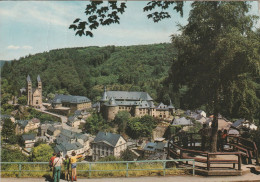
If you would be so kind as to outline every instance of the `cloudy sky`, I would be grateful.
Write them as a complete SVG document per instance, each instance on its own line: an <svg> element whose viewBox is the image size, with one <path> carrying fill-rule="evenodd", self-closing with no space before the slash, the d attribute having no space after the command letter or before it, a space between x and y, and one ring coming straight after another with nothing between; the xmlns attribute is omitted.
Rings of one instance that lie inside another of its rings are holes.
<svg viewBox="0 0 260 182"><path fill-rule="evenodd" d="M146 44L166 42L170 42L170 35L178 32L177 23L186 24L190 9L190 2L185 3L184 12L184 17L180 17L179 13L173 13L172 18L158 23L153 23L152 20L148 20L142 9L147 2L128 1L126 12L121 16L120 25L115 24L105 27L100 27L96 30L93 31L94 37L92 38L75 36L75 32L68 28L76 18L85 18L84 12L87 2L81 1L9 1L0 1L0 60L8 60L19 59L19 57L59 48L91 46L122 45L129 45ZM257 2L252 2L252 13L257 14Z"/></svg>

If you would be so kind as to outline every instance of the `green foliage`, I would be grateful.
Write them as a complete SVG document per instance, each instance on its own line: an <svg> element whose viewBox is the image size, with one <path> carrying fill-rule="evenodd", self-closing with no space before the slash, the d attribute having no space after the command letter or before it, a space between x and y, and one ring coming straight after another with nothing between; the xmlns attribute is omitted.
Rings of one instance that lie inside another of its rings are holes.
<svg viewBox="0 0 260 182"><path fill-rule="evenodd" d="M39 140L34 143L34 147L36 147L42 144L46 144L48 143L42 140Z"/></svg>
<svg viewBox="0 0 260 182"><path fill-rule="evenodd" d="M250 131L250 133L251 139L255 142L258 149L258 153L260 153L260 130L258 126L258 130L256 130Z"/></svg>
<svg viewBox="0 0 260 182"><path fill-rule="evenodd" d="M183 128L182 127L181 125L176 125L172 126L174 125L169 125L165 132L163 137L169 139L171 139L169 138L173 135L176 135L178 131L179 131Z"/></svg>
<svg viewBox="0 0 260 182"><path fill-rule="evenodd" d="M26 96L22 96L18 98L18 104L23 105L27 105L27 97Z"/></svg>
<svg viewBox="0 0 260 182"><path fill-rule="evenodd" d="M131 116L129 112L125 111L119 111L115 117L115 118L112 122L118 125L118 132L121 133L125 133L125 131L127 124L130 119Z"/></svg>
<svg viewBox="0 0 260 182"><path fill-rule="evenodd" d="M8 138L8 142L11 144L18 144L18 140L19 140L18 136L14 135L12 135Z"/></svg>
<svg viewBox="0 0 260 182"><path fill-rule="evenodd" d="M79 18L75 19L73 23L73 24L70 25L69 29L72 29L76 31L75 35L83 36L82 35L93 37L93 33L91 32L93 29L97 29L100 25L102 26L106 26L114 23L119 24L120 22L120 18L118 14L122 14L125 12L126 6L126 2L108 1L109 2L97 1L91 1L87 6L85 10L85 13L87 16L86 20L81 21L81 19ZM155 11L147 15L148 19L152 18L154 22L158 22L162 20L163 19L172 17L170 15L165 9L167 9L172 5L176 5L172 7L172 9L177 11L178 13L179 11L182 16L183 14L183 2L167 1L152 1L147 3L147 4L143 9L144 13L146 11L150 11L154 10ZM158 8L161 9L158 13Z"/></svg>
<svg viewBox="0 0 260 182"><path fill-rule="evenodd" d="M38 111L33 108L29 107L27 110L27 112L24 112L24 114L21 119L29 119L36 118L40 120L41 122L48 121L58 121L60 120L55 117L48 114L42 113Z"/></svg>
<svg viewBox="0 0 260 182"><path fill-rule="evenodd" d="M38 74L40 74L43 85L43 96L47 97L49 93L57 93L88 96L94 103L102 95L104 84L111 90L147 91L156 101L159 89L162 87L162 81L167 75L175 53L172 49L172 45L164 43L164 44L145 45L118 47L113 46L101 47L92 47L70 48L55 50L21 58L17 61L5 64L2 69L2 82L5 82L4 93L9 94L7 100L11 98L13 88L18 92L20 88L27 86L26 78L29 73L34 87L37 85L36 80ZM163 102L169 102L169 97L168 100L163 100Z"/></svg>
<svg viewBox="0 0 260 182"><path fill-rule="evenodd" d="M172 87L174 92L178 92L184 85L188 87L182 98L183 105L191 109L195 109L205 104L209 112L214 114L214 118L212 126L212 144L211 149L216 152L217 128L217 116L220 113L227 117L238 117L251 119L254 114L259 111L260 101L256 94L256 78L259 77L260 69L259 38L253 30L254 23L257 18L248 14L250 7L249 2L226 2L222 1L210 2L193 2L187 26L180 26L183 35L173 35L172 38L173 45L178 49L178 58L173 62L168 79L168 84Z"/></svg>
<svg viewBox="0 0 260 182"><path fill-rule="evenodd" d="M2 148L1 151L1 161L4 162L24 162L28 161L28 158L23 154L22 153L20 150L13 150L5 148Z"/></svg>
<svg viewBox="0 0 260 182"><path fill-rule="evenodd" d="M1 133L3 138L7 141L11 140L11 142L15 141L13 139L15 138L11 137L15 135L15 126L13 122L12 123L11 119L7 118L8 119L4 119L4 123L3 124Z"/></svg>
<svg viewBox="0 0 260 182"><path fill-rule="evenodd" d="M156 126L156 121L152 116L146 115L140 118L134 118L130 119L130 120L127 124L126 132L128 136L129 136L134 139L136 139L142 137L150 137L152 133L152 131Z"/></svg>
<svg viewBox="0 0 260 182"><path fill-rule="evenodd" d="M89 133L93 135L95 135L99 132L97 131L107 130L109 127L105 120L103 118L101 114L94 113L89 117L88 117L85 124L84 129L87 133Z"/></svg>
<svg viewBox="0 0 260 182"><path fill-rule="evenodd" d="M38 162L48 162L51 157L53 153L53 150L50 145L46 144L42 144L38 145L39 146L33 148L32 151L32 157L33 161Z"/></svg>
<svg viewBox="0 0 260 182"><path fill-rule="evenodd" d="M100 164L96 164L91 167L91 178L110 177L125 177L126 175L126 164L122 163L123 164L106 163L102 163ZM163 174L162 170L158 170L158 169L162 169L163 167L162 163L154 163L150 162L148 163L132 163L128 165L131 170L130 169L128 173L130 177L145 176L158 176L156 175L162 176ZM39 177L48 176L52 174L49 170L48 164L23 164L22 167L23 170L28 170L28 172L24 171L23 173L22 171L22 177ZM17 177L19 173L15 172L6 172L3 170L17 170L18 168L17 164L2 164L1 169L1 177ZM88 163L79 163L77 166L77 176L84 177L90 177L88 172L89 168L89 167ZM187 174L188 172L189 171L176 169L177 168L173 167L170 169L166 170L166 175L176 175ZM37 170L42 172L31 172L31 170ZM115 171L113 172L108 170L121 170L119 171ZM142 169L143 170L138 170L138 169ZM149 169L151 170L146 170Z"/></svg>
<svg viewBox="0 0 260 182"><path fill-rule="evenodd" d="M256 87L255 82L256 76L259 76L259 63L260 57L259 52L259 42L256 38L255 34L252 30L255 18L247 14L250 7L247 2L194 2L192 5L193 8L190 15L189 22L186 26L181 26L182 36L172 36L173 45L178 49L178 58L173 62L168 81L174 88L176 92L184 85L188 86L188 90L184 93L183 102L191 109L195 109L203 105L207 105L207 109L212 112L222 113L226 116L231 116L250 118L256 111L259 106L259 99L257 99L255 92Z"/></svg>
<svg viewBox="0 0 260 182"><path fill-rule="evenodd" d="M5 114L10 115L13 110L14 110L14 106L10 104L6 104L8 103L1 105L1 114Z"/></svg>
<svg viewBox="0 0 260 182"><path fill-rule="evenodd" d="M120 158L124 161L134 161L135 157L133 153L133 151L132 153L129 149L125 149L127 150L122 151L120 155Z"/></svg>
<svg viewBox="0 0 260 182"><path fill-rule="evenodd" d="M105 157L100 159L99 161L101 162L110 161L121 161L123 160L112 155Z"/></svg>
<svg viewBox="0 0 260 182"><path fill-rule="evenodd" d="M200 122L194 121L193 120L194 125L190 127L189 126L188 133L198 133L201 128L202 130L202 124Z"/></svg>

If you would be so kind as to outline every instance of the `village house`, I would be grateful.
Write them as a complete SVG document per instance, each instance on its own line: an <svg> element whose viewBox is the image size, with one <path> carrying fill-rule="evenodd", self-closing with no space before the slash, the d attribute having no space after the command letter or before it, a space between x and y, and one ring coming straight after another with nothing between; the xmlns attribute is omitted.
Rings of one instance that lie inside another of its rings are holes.
<svg viewBox="0 0 260 182"><path fill-rule="evenodd" d="M58 94L60 95L56 95L52 102L52 109L50 109L50 111L65 115L67 115L76 111L77 110L83 110L90 109L91 107L91 100L84 96L78 96L66 95Z"/></svg>
<svg viewBox="0 0 260 182"><path fill-rule="evenodd" d="M16 123L15 131L16 135L17 135L29 132L30 131L37 131L40 125L40 120L36 118L34 118L30 120L17 120Z"/></svg>
<svg viewBox="0 0 260 182"><path fill-rule="evenodd" d="M112 155L112 156L119 157L122 151L126 150L127 146L126 144L126 140L120 135L106 132L102 132L100 130L92 143L92 157L93 161L99 160L101 158Z"/></svg>
<svg viewBox="0 0 260 182"><path fill-rule="evenodd" d="M165 157L165 147L166 143L164 142L148 142L143 149L143 156L146 158L155 160L156 159L163 159L161 158Z"/></svg>
<svg viewBox="0 0 260 182"><path fill-rule="evenodd" d="M257 130L257 126L253 123L245 119L239 119L235 121L231 126L231 127L239 130L245 128L251 130Z"/></svg>
<svg viewBox="0 0 260 182"><path fill-rule="evenodd" d="M22 134L22 139L24 147L23 150L25 153L30 154L32 148L33 148L36 141L36 134L24 134L23 136Z"/></svg>
<svg viewBox="0 0 260 182"><path fill-rule="evenodd" d="M232 124L232 123L221 115L219 113L218 118L218 130L229 130ZM208 122L204 123L206 124L210 127L211 127L213 119L213 115L212 115L208 117L211 119L206 121Z"/></svg>
<svg viewBox="0 0 260 182"><path fill-rule="evenodd" d="M56 153L60 152L61 154L61 156L65 157L65 155L68 155L70 158L72 155L72 153L74 150L77 155L83 155L84 157L84 146L78 142L72 143L67 143L63 142L63 143L56 144L55 148L54 146L54 150Z"/></svg>
<svg viewBox="0 0 260 182"><path fill-rule="evenodd" d="M60 122L48 121L44 121L46 122L42 123L38 129L38 135L41 136L45 136L45 134L46 134L49 127L53 127L55 128L62 129L62 124Z"/></svg>
<svg viewBox="0 0 260 182"><path fill-rule="evenodd" d="M88 112L85 110L77 110L74 112L74 116L77 116L78 119L85 119L89 117L90 116L91 116L90 112Z"/></svg>
<svg viewBox="0 0 260 182"><path fill-rule="evenodd" d="M49 126L47 129L47 132L46 130L45 135L48 139L48 143L53 143L58 135L61 133L62 128L58 126L58 127Z"/></svg>
<svg viewBox="0 0 260 182"><path fill-rule="evenodd" d="M191 119L187 119L186 117L182 117L180 118L175 118L173 122L172 123L173 127L175 125L187 126L194 125Z"/></svg>
<svg viewBox="0 0 260 182"><path fill-rule="evenodd" d="M56 147L55 145L55 150L61 152L63 156L67 155L71 156L71 152L74 151L78 154L80 154L84 156L88 156L91 155L91 151L90 142L93 140L92 137L87 134L85 134L79 133L64 129L63 128L57 137L56 135L55 141Z"/></svg>
<svg viewBox="0 0 260 182"><path fill-rule="evenodd" d="M67 125L69 125L70 126L78 129L80 125L86 123L86 121L81 118L78 118L80 117L73 115L75 116L70 116L68 119Z"/></svg>
<svg viewBox="0 0 260 182"><path fill-rule="evenodd" d="M160 118L165 119L169 118L175 111L175 109L170 100L170 105L168 106L161 103L156 107L154 104L153 100L148 93L144 92L140 92L118 91L106 91L105 87L102 99L100 101L100 111L105 119L109 121L113 120L118 112L121 111L126 111L130 113L133 117L141 117L145 115L149 115L151 116Z"/></svg>

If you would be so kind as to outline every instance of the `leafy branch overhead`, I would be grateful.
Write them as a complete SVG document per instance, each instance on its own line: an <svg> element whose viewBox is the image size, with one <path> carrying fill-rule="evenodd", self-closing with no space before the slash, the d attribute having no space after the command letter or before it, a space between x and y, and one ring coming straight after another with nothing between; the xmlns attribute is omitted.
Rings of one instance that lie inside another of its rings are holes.
<svg viewBox="0 0 260 182"><path fill-rule="evenodd" d="M109 1L105 2L101 1L92 1L86 6L85 13L87 17L86 21L79 18L75 19L73 23L68 28L76 31L75 35L83 36L82 35L93 37L92 30L97 29L100 25L104 26L112 24L120 24L120 19L119 15L124 13L127 7L125 2ZM158 22L166 18L171 18L169 12L164 11L172 5L174 5L173 9L180 13L182 17L183 13L183 1L152 1L147 3L147 4L143 9L144 12L146 12L154 10L155 11L147 15L148 19L152 18L154 22ZM159 12L156 10L160 10Z"/></svg>

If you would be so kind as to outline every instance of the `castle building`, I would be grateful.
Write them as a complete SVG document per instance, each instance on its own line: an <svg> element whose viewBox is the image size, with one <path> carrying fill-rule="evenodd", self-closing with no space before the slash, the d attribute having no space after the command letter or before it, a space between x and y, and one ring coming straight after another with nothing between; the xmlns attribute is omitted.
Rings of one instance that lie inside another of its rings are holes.
<svg viewBox="0 0 260 182"><path fill-rule="evenodd" d="M37 77L37 81L38 85L37 88L33 88L32 85L31 79L29 75L27 77L27 105L37 107L41 107L42 105L42 84L41 79L39 75Z"/></svg>
<svg viewBox="0 0 260 182"><path fill-rule="evenodd" d="M169 118L175 111L175 109L170 100L170 105L168 106L161 103L156 107L154 104L153 100L149 94L145 92L140 92L118 91L106 91L105 87L102 99L100 101L100 111L105 119L109 121L113 120L118 112L121 111L127 111L134 117L141 117L145 115L149 115L155 117L164 119Z"/></svg>

